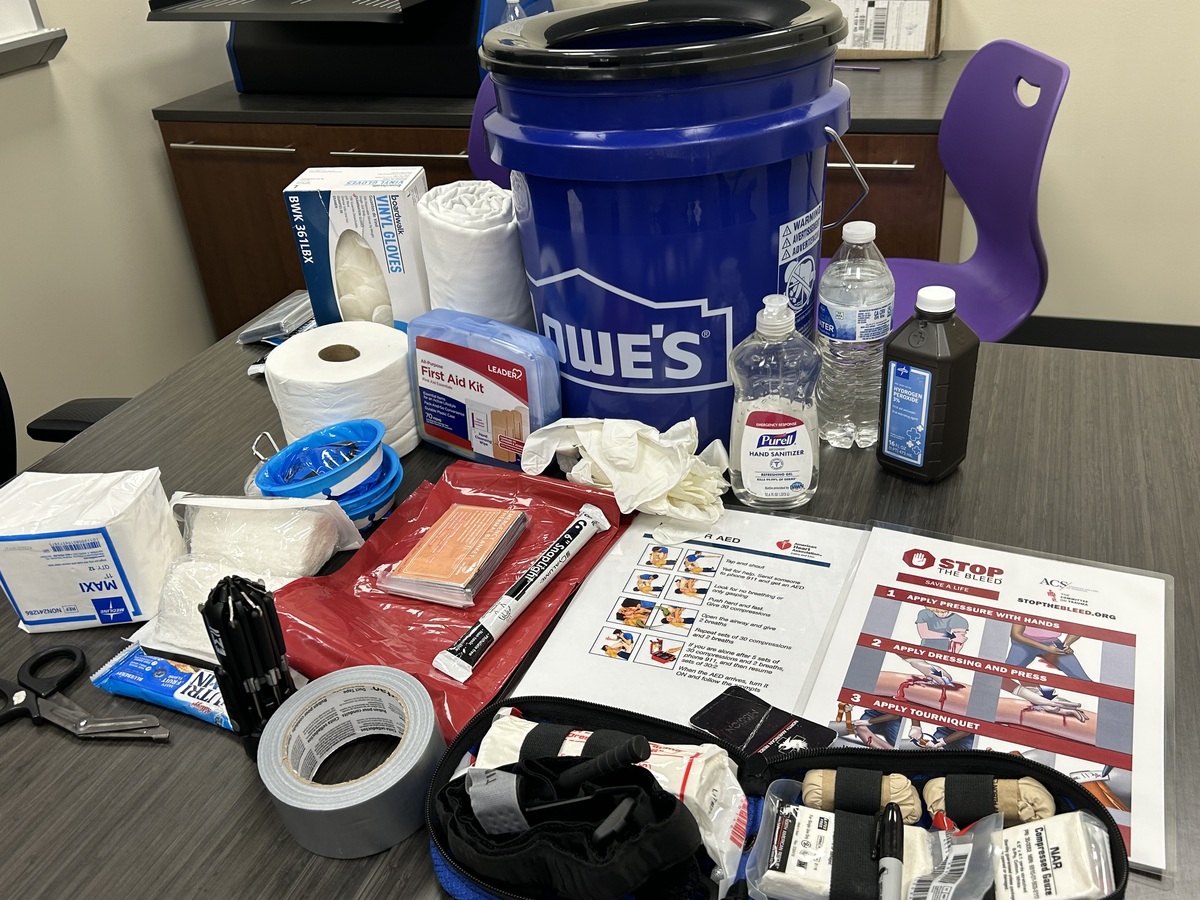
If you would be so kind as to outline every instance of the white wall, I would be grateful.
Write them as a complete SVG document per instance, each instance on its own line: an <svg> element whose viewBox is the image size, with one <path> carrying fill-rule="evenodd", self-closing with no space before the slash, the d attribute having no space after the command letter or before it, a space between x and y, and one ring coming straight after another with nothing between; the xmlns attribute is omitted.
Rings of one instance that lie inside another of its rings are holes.
<svg viewBox="0 0 1200 900"><path fill-rule="evenodd" d="M1068 63L1072 72L1049 144L1039 192L1039 215L1050 266L1050 281L1038 315L1200 325L1200 293L1181 261L1195 254L1196 214L1200 204L1200 105L1196 86L1200 79L1200 60L1193 37L1200 26L1200 3L1148 0L1134 4L1120 0L946 0L943 49L976 49L991 40L1010 37ZM1146 257L1154 242L1168 245L1166 266Z"/></svg>
<svg viewBox="0 0 1200 900"><path fill-rule="evenodd" d="M46 25L67 28L69 39L56 60L46 66L0 77L0 169L4 174L3 214L0 218L0 366L15 401L18 426L72 396L128 395L145 388L207 346L213 335L151 108L230 79L223 48L226 27L216 23L148 23L146 0L39 0ZM1018 39L1067 62L1073 70L1043 170L1040 214L1052 272L1040 315L1200 325L1200 301L1183 268L1143 262L1157 231L1167 232L1184 260L1195 254L1192 221L1200 202L1196 168L1200 115L1195 86L1200 80L1200 59L1186 38L1200 29L1200 3L1162 0L945 0L945 49L973 49L997 37ZM22 438L20 462L27 466L50 448Z"/></svg>
<svg viewBox="0 0 1200 900"><path fill-rule="evenodd" d="M0 225L0 369L12 395L20 437L19 460L25 467L54 447L25 438L23 424L69 398L83 396L127 396L144 389L211 343L213 335L152 108L231 78L223 50L226 28L218 23L149 23L147 0L40 0L38 6L46 26L65 28L69 38L51 63L0 77L0 170L3 176Z"/></svg>

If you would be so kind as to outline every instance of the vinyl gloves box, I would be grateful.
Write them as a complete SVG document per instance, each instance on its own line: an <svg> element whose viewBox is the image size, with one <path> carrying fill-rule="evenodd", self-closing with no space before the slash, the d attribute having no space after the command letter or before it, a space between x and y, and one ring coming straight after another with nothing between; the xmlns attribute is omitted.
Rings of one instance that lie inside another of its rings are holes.
<svg viewBox="0 0 1200 900"><path fill-rule="evenodd" d="M416 204L428 187L422 167L333 167L308 169L285 189L284 195L316 321L321 325L339 321L362 320L405 327L408 321L429 309L427 282L418 234Z"/></svg>

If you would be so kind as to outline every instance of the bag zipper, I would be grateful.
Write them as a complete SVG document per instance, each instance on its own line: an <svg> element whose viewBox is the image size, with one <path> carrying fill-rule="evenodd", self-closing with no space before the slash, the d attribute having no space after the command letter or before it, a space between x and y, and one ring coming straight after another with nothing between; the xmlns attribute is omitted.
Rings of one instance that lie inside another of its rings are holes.
<svg viewBox="0 0 1200 900"><path fill-rule="evenodd" d="M772 780L793 776L779 772L780 767L799 762L807 763L804 768L835 768L861 754L863 760L934 760L965 765L952 765L946 774L978 773L980 759L990 757L1002 772L1018 778L1035 772L1041 781L1050 781L1058 790L1051 793L1069 798L1077 808L1084 808L1098 817L1109 832L1116 888L1105 900L1124 898L1129 874L1128 856L1115 820L1104 805L1072 779L1042 762L991 750L946 750L938 751L898 749L874 750L866 748L812 749L768 755L756 754L748 757L738 748L715 735L663 719L619 710L589 701L541 695L495 700L470 719L453 740L434 773L426 799L425 820L431 843L438 851L447 865L466 881L505 900L540 900L530 895L514 893L484 881L458 864L441 839L433 819L434 797L444 782L450 781L446 769L453 773L467 748L482 739L483 733L475 735L481 724L490 723L499 709L511 707L533 722L550 721L565 718L589 723L584 730L594 731L609 726L625 731L652 727L680 735L680 742L713 744L726 751L738 766L740 784L757 788L753 795L761 797ZM928 767L903 766L915 773ZM660 744L676 740L651 738ZM537 715L542 704L549 708ZM882 768L868 764L860 768ZM592 712L593 719L581 717Z"/></svg>

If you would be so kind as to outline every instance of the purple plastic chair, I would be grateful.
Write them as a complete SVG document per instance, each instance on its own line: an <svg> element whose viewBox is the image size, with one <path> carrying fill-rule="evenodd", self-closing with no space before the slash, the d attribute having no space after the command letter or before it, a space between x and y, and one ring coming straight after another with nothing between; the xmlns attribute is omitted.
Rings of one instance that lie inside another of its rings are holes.
<svg viewBox="0 0 1200 900"><path fill-rule="evenodd" d="M1012 41L1003 40L987 44L970 59L952 93L939 132L938 149L947 175L960 194L977 227L978 239L975 255L959 265L910 258L888 258L897 285L893 324L899 328L913 313L917 290L928 285L944 285L956 290L958 313L984 341L997 341L1009 335L1038 306L1048 280L1048 266L1038 224L1037 197L1042 160L1070 72L1066 65L1042 53ZM1041 89L1032 106L1026 106L1016 91L1021 80Z"/></svg>
<svg viewBox="0 0 1200 900"><path fill-rule="evenodd" d="M468 163L477 180L491 181L507 190L511 188L509 170L495 163L491 159L487 136L483 124L484 117L496 107L495 90L490 74L484 76L475 100L468 138Z"/></svg>

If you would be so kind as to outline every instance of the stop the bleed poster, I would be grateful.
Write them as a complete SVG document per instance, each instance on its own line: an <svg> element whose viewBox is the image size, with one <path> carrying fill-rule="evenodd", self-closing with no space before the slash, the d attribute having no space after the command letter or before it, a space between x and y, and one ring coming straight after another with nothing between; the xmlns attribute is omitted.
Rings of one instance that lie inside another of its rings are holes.
<svg viewBox="0 0 1200 900"><path fill-rule="evenodd" d="M923 750L987 749L1020 754L1070 775L1105 804L1122 830L1134 867L1161 872L1166 866L1165 801L1165 748L1170 729L1165 688L1171 669L1165 630L1174 584L1169 576L1053 558L877 527L871 532L802 715L838 730L840 745Z"/></svg>

